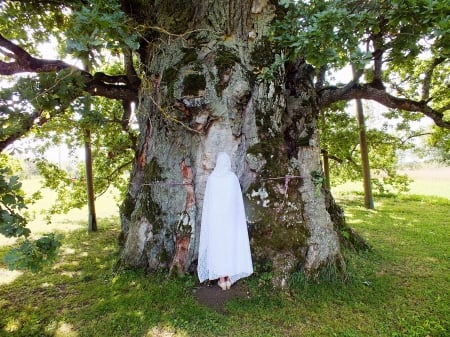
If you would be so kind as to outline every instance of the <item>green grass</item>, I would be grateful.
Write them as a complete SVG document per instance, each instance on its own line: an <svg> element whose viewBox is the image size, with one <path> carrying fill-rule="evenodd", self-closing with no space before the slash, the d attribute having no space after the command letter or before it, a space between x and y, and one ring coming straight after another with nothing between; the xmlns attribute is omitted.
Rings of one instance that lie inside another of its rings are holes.
<svg viewBox="0 0 450 337"><path fill-rule="evenodd" d="M363 195L357 192L340 192L337 198L345 210L348 223L364 236L372 247L372 251L364 253L345 252L350 279L348 283L326 282L315 284L294 283L292 290L285 292L274 291L263 281L263 275L256 274L244 281L250 296L229 302L226 306L227 314L222 314L199 304L192 295L197 280L192 275L173 279L164 273L146 274L141 271L126 270L114 273L114 266L118 258L117 252L118 220L99 220L100 232L91 234L82 229L64 233L64 244L59 261L53 266L38 274L23 273L9 282L0 283L0 336L165 336L307 336L368 337L372 336L405 337L442 337L450 335L450 273L449 245L450 239L449 199L420 195L386 196L376 195L376 210L368 210L362 207ZM8 248L0 247L0 257Z"/></svg>

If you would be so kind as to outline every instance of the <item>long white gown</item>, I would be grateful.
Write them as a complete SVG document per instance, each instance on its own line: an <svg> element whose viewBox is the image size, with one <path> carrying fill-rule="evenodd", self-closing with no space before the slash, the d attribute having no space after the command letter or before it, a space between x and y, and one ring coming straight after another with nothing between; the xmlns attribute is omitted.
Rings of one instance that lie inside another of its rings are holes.
<svg viewBox="0 0 450 337"><path fill-rule="evenodd" d="M204 197L200 235L199 254L197 271L200 282L207 280L213 280L225 276L229 276L231 283L235 283L239 279L249 276L253 271L244 205L240 185L237 177L231 170L231 163L230 158L226 153L220 152L217 157L215 168L208 178Z"/></svg>

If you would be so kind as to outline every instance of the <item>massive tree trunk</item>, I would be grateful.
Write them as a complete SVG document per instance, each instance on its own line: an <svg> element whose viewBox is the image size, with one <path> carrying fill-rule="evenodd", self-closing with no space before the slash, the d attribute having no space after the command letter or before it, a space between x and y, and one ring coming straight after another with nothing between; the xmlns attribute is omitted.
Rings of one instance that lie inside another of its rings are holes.
<svg viewBox="0 0 450 337"><path fill-rule="evenodd" d="M122 262L128 265L145 267L151 270L162 268L183 272L195 265L198 251L201 213L206 179L214 167L216 153L223 150L229 153L244 192L253 260L257 262L273 266L275 285L284 286L294 270L301 268L308 274L314 274L320 267L341 261L339 235L326 208L329 203L324 192L316 119L318 114L316 94L313 84L313 69L302 61L282 65L263 78L260 74L263 67L273 65L277 52L267 39L268 27L280 9L268 1L205 1L188 4L184 1L167 1L139 10L134 6L135 18L150 27L140 54L145 73L137 112L140 128L140 141L126 199L121 208L123 249ZM342 219L342 214L329 207L334 210L333 219Z"/></svg>

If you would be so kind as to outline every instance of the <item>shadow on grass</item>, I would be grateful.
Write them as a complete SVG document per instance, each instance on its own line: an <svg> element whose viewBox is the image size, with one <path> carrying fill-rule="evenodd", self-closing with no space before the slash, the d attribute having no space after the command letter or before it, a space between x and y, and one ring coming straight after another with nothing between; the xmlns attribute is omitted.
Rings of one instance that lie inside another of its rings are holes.
<svg viewBox="0 0 450 337"><path fill-rule="evenodd" d="M118 258L117 241L119 230L117 221L101 221L99 232L88 234L84 229L65 234L59 260L50 268L36 274L26 272L11 282L0 286L0 336L7 332L9 336L141 336L150 335L173 336L194 335L197 330L218 332L222 331L223 324L219 324L221 315L202 307L194 301L191 292L194 281L192 277L174 279L161 272L149 275L142 271L126 270L114 274L113 268ZM1 249L0 256L5 252Z"/></svg>

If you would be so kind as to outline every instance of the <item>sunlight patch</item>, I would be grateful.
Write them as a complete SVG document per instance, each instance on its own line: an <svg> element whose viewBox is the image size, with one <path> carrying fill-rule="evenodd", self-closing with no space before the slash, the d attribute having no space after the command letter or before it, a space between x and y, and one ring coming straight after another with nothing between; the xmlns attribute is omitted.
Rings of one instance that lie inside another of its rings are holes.
<svg viewBox="0 0 450 337"><path fill-rule="evenodd" d="M73 325L65 322L60 322L59 321L58 326L55 332L55 337L75 337L79 336L78 332L74 329Z"/></svg>
<svg viewBox="0 0 450 337"><path fill-rule="evenodd" d="M54 284L52 283L45 282L41 284L41 287L44 288L50 288L54 287Z"/></svg>
<svg viewBox="0 0 450 337"><path fill-rule="evenodd" d="M62 255L70 255L75 253L75 249L69 247L65 247L63 251L62 250Z"/></svg>
<svg viewBox="0 0 450 337"><path fill-rule="evenodd" d="M52 268L52 270L56 270L69 267L75 267L79 265L79 263L78 261L74 261L66 262L62 261L64 262L56 263Z"/></svg>
<svg viewBox="0 0 450 337"><path fill-rule="evenodd" d="M14 318L14 319L9 319L5 327L5 331L9 332L13 332L18 331L18 330L21 326L20 322L19 320Z"/></svg>
<svg viewBox="0 0 450 337"><path fill-rule="evenodd" d="M8 238L3 235L0 234L0 247L3 246L7 246L15 244L17 240L17 238Z"/></svg>
<svg viewBox="0 0 450 337"><path fill-rule="evenodd" d="M15 279L23 274L23 272L15 270L10 270L2 268L0 268L0 285L4 284L8 284L14 281Z"/></svg>
<svg viewBox="0 0 450 337"><path fill-rule="evenodd" d="M184 333L180 334L180 331L175 331L173 328L156 326L157 327L154 327L150 330L147 333L144 337L165 337L186 336L188 335Z"/></svg>
<svg viewBox="0 0 450 337"><path fill-rule="evenodd" d="M71 278L75 278L73 277L77 276L81 275L81 272L77 271L65 271L61 273L62 276L66 276Z"/></svg>

